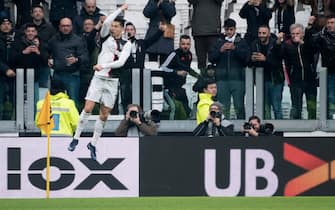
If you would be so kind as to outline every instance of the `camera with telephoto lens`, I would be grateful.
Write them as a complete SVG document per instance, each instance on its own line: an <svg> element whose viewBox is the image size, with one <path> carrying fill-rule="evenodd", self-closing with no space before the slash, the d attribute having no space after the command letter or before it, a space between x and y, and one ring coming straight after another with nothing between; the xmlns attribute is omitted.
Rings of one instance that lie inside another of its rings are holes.
<svg viewBox="0 0 335 210"><path fill-rule="evenodd" d="M220 112L212 111L211 110L210 115L212 118L217 118L221 119L222 115L222 113Z"/></svg>
<svg viewBox="0 0 335 210"><path fill-rule="evenodd" d="M155 123L159 123L160 121L160 112L157 110L150 110L139 114L141 122L147 122L151 121Z"/></svg>
<svg viewBox="0 0 335 210"><path fill-rule="evenodd" d="M260 132L265 134L266 135L270 135L274 134L274 125L271 123L265 123L264 125L263 123L260 127Z"/></svg>
<svg viewBox="0 0 335 210"><path fill-rule="evenodd" d="M254 127L248 122L245 122L243 126L244 130L249 130Z"/></svg>

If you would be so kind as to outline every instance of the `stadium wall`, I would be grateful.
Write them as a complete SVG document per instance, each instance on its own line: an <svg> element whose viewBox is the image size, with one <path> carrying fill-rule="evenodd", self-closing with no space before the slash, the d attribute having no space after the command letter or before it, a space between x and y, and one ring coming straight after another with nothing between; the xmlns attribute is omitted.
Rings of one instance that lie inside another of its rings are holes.
<svg viewBox="0 0 335 210"><path fill-rule="evenodd" d="M98 161L91 161L86 145L91 138L83 138L74 152L67 151L69 139L60 137L52 138L51 151L51 198L72 197L127 197L150 196L325 196L335 195L335 154L331 148L335 148L335 142L333 138L305 138L261 137L257 138L235 137L204 138L200 137L180 137L160 136L160 137L128 138L102 138L97 147ZM45 198L45 172L46 138L41 137L35 138L0 138L0 151L2 162L0 166L0 198Z"/></svg>

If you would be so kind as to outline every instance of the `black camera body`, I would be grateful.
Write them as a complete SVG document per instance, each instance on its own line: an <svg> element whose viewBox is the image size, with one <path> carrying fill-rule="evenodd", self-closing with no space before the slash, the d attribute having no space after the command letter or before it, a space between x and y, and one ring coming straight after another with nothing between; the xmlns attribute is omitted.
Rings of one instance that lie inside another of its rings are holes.
<svg viewBox="0 0 335 210"><path fill-rule="evenodd" d="M254 127L248 122L245 122L243 126L243 127L245 130L249 130Z"/></svg>
<svg viewBox="0 0 335 210"><path fill-rule="evenodd" d="M211 111L210 114L211 117L213 118L217 118L221 119L222 117L222 113L220 112Z"/></svg>
<svg viewBox="0 0 335 210"><path fill-rule="evenodd" d="M130 111L129 116L130 114L130 118L137 118L137 114L138 115L141 122L145 122L152 121L156 123L159 123L160 121L160 112L157 110L150 110L146 112L142 112L138 113L137 111Z"/></svg>

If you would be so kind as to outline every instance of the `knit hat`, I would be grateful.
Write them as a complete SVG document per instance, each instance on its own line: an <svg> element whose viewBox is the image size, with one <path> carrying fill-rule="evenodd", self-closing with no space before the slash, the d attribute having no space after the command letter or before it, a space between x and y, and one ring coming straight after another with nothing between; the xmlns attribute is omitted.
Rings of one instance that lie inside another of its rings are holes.
<svg viewBox="0 0 335 210"><path fill-rule="evenodd" d="M4 23L4 22L8 22L12 23L12 22L9 18L5 17L2 17L0 20L0 25Z"/></svg>

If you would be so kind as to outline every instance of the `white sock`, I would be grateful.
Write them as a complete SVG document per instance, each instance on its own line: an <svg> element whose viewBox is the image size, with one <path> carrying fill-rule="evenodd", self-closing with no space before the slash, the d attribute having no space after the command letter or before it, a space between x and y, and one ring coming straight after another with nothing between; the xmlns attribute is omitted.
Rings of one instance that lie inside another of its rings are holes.
<svg viewBox="0 0 335 210"><path fill-rule="evenodd" d="M83 109L79 117L79 121L77 126L75 134L73 138L75 139L79 139L82 132L86 125L88 121L88 119L91 114L92 113L86 113Z"/></svg>
<svg viewBox="0 0 335 210"><path fill-rule="evenodd" d="M99 117L96 121L94 131L93 137L91 141L91 144L94 146L96 146L97 142L101 136L104 128L105 126L106 121L102 121Z"/></svg>

